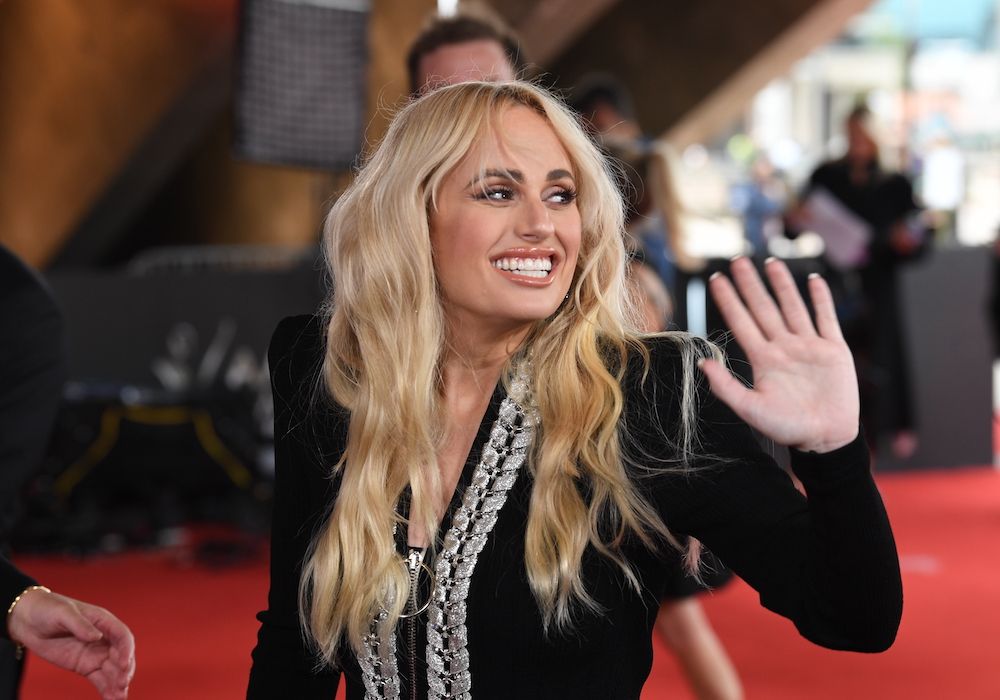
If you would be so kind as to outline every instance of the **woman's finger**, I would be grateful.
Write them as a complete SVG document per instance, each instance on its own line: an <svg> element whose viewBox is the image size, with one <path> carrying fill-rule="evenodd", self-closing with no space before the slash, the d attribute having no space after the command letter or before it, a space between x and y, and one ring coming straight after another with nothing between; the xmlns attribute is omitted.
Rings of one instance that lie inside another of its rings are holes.
<svg viewBox="0 0 1000 700"><path fill-rule="evenodd" d="M709 284L712 296L724 320L740 345L748 355L752 353L754 348L766 342L765 338L730 281L722 273L716 272L709 278Z"/></svg>
<svg viewBox="0 0 1000 700"><path fill-rule="evenodd" d="M807 308L793 277L786 264L772 257L765 260L765 269L768 279L778 301L786 327L794 333L801 335L815 335L816 331L814 327Z"/></svg>
<svg viewBox="0 0 1000 700"><path fill-rule="evenodd" d="M810 295L816 316L816 324L819 334L825 339L843 341L843 337L837 316L832 294L827 283L820 275L814 273L809 275L808 284Z"/></svg>
<svg viewBox="0 0 1000 700"><path fill-rule="evenodd" d="M757 272L749 258L742 256L737 258L732 262L730 267L734 282L749 311L766 338L772 339L787 331L786 325L778 308Z"/></svg>

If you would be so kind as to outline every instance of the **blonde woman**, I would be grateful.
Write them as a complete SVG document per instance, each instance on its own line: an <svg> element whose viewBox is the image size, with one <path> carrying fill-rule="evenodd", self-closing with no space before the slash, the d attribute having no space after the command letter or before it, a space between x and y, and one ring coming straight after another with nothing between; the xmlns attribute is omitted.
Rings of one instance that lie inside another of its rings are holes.
<svg viewBox="0 0 1000 700"><path fill-rule="evenodd" d="M601 156L563 106L538 87L513 83L462 83L435 90L405 107L329 216L324 237L336 289L325 317L288 319L278 327L270 351L276 414L276 473L270 595L261 623L248 694L252 698L330 698L342 676L353 698L638 698L651 664L651 631L660 598L662 552L695 536L760 592L763 605L792 619L805 637L831 648L878 651L892 644L902 607L898 564L889 524L868 469L866 447L859 437L856 380L823 281L811 280L816 327L782 264L767 266L777 305L745 259L733 263L734 284L719 276L711 284L737 338L755 363L757 385L747 390L705 348L681 334L640 335L626 310L622 204ZM806 500L759 449L745 420L776 441L795 447L795 469L810 492Z"/></svg>

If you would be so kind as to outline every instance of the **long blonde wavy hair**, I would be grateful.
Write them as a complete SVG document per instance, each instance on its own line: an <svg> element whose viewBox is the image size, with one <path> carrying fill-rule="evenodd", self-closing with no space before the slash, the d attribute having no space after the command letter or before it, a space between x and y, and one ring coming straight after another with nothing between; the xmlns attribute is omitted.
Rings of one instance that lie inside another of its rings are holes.
<svg viewBox="0 0 1000 700"><path fill-rule="evenodd" d="M436 456L442 434L441 364L447 337L432 259L428 218L441 182L480 137L496 132L498 116L515 105L530 108L546 119L569 155L577 186L583 238L569 299L549 318L535 324L503 375L509 377L516 364L530 353L534 400L541 422L528 463L534 479L525 538L526 570L546 625L564 627L571 622L573 602L595 606L580 576L582 554L588 545L618 563L634 585L638 585L619 548L630 532L650 546L669 532L629 478L619 434L624 401L621 382L629 352L647 353L629 319L624 282L623 206L606 162L566 108L541 88L525 83L472 83L443 87L408 104L395 116L386 135L328 215L323 240L335 285L327 328L323 378L332 398L350 412L346 450L333 471L342 477L338 496L305 561L300 588L301 622L325 662L332 664L345 641L358 652L379 610L388 611L384 624L393 627L407 599L409 581L392 534L402 523L396 506L408 485L412 494L410 515L435 533L440 516L434 506L441 486ZM681 435L673 436L680 455L688 454L694 437L691 380L693 355L687 352Z"/></svg>

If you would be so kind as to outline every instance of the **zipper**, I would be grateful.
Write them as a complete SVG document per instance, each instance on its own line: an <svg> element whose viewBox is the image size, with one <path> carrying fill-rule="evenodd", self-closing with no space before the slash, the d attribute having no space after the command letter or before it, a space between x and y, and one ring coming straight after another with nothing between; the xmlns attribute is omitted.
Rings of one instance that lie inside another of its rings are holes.
<svg viewBox="0 0 1000 700"><path fill-rule="evenodd" d="M406 620L408 629L409 684L411 700L417 700L416 656L417 636L418 587L420 566L424 555L424 549L410 548L407 558L407 564L410 582L410 597L405 611L410 615Z"/></svg>

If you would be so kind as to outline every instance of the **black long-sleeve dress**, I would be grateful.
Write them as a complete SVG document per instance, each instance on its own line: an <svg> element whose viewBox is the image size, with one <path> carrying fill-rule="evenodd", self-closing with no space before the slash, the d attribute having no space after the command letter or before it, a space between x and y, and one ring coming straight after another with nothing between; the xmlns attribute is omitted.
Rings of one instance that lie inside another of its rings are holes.
<svg viewBox="0 0 1000 700"><path fill-rule="evenodd" d="M529 469L519 467L532 422L498 384L482 423L441 529L434 596L416 624L404 619L391 638L380 638L382 660L374 646L361 659L344 652L339 670L317 668L298 623L297 590L305 550L337 493L337 479L328 476L346 441L347 415L341 408L311 404L310 396L322 358L322 334L315 318L286 319L275 333L269 355L275 400L276 474L270 589L267 609L258 615L261 624L250 677L248 698L332 698L342 674L346 678L348 699L376 697L575 698L638 698L652 663L651 633L665 576L659 557L635 542L625 550L642 584L641 594L632 589L615 566L588 549L582 563L582 576L601 611L578 609L571 632L544 632L540 612L528 584L524 562L524 534L532 483ZM805 637L829 648L875 652L891 645L900 619L902 598L898 561L888 519L869 471L867 450L862 439L827 455L795 453L792 466L809 493L807 501L759 447L748 427L702 386L699 393L703 460L692 475L666 473L657 458L670 455L662 434L671 435L678 418L679 353L670 341L650 341L652 368L644 381L637 365L625 375L627 450L636 463L635 480L676 534L695 536L760 593L762 605L791 619Z"/></svg>

